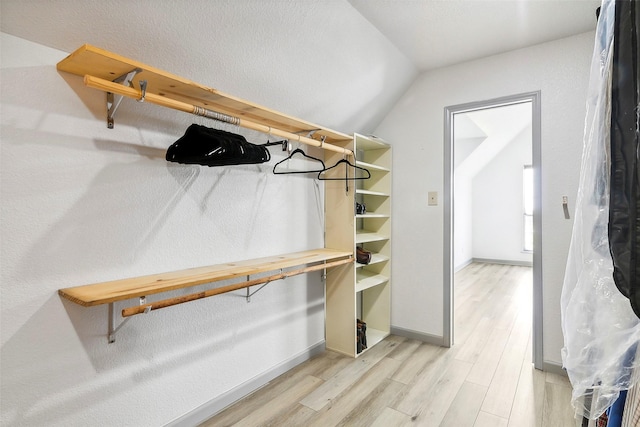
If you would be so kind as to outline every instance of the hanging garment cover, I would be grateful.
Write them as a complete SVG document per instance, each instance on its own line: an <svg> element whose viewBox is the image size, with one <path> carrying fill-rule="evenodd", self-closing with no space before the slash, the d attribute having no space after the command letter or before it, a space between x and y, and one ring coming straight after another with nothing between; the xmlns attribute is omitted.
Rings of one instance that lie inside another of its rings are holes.
<svg viewBox="0 0 640 427"><path fill-rule="evenodd" d="M248 143L244 136L195 124L191 124L184 135L169 147L166 154L166 160L168 161L186 164L198 164L206 166L219 166L263 163L270 160L270 154L266 147Z"/></svg>
<svg viewBox="0 0 640 427"><path fill-rule="evenodd" d="M612 71L611 124L611 169L609 215L609 240L614 269L613 276L617 287L624 296L628 298L635 313L640 319L640 163L638 157L640 153L639 131L640 121L640 70L638 62L638 51L640 47L640 2L617 0L616 5L615 18L613 67Z"/></svg>
<svg viewBox="0 0 640 427"><path fill-rule="evenodd" d="M627 298L617 289L613 276L613 265L608 234L611 169L609 152L611 123L611 87L614 46L614 38L615 4L613 0L604 0L597 25L587 100L583 153L572 235L561 297L561 319L564 342L562 360L572 385L572 403L578 416L596 419L616 400L620 392L632 386L636 381L631 374L640 363L640 358L635 357L635 348L640 339L640 321L632 309Z"/></svg>

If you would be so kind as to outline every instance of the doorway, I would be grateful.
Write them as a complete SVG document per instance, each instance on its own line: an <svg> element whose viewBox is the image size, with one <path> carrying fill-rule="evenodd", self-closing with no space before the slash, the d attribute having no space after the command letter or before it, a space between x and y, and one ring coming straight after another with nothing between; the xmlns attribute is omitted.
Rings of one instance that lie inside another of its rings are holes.
<svg viewBox="0 0 640 427"><path fill-rule="evenodd" d="M468 201L463 198L456 199L455 192L470 184L464 180L477 172L503 149L508 139L508 132L517 133L523 131L517 129L522 118L509 119L509 125L503 131L487 136L487 131L491 126L491 111L501 110L514 112L525 109L530 116L525 118L530 123L531 141L531 164L522 171L524 176L532 176L533 186L532 210L528 218L524 215L521 219L530 231L529 240L532 244L532 251L529 259L532 266L532 299L533 303L532 336L532 358L536 369L542 369L543 362L542 341L542 294L540 189L541 185L540 170L541 165L540 116L540 91L484 101L445 107L445 169L443 199L444 203L444 296L443 342L447 347L455 344L454 303L454 272L470 259L473 259L472 250L483 252L480 248L471 249L471 240L458 239L469 223L469 220L462 221L456 216L457 208L462 212L466 211ZM457 148L454 145L456 134L456 118L458 122L457 133L469 131L467 140ZM522 257L517 257L525 266L528 259L524 249ZM473 125L479 124L482 131L474 135ZM494 253L488 259L503 259ZM499 205L496 209L506 209L505 205ZM456 165L459 173L456 178ZM523 235L522 242L528 238ZM475 115L476 120L469 120Z"/></svg>

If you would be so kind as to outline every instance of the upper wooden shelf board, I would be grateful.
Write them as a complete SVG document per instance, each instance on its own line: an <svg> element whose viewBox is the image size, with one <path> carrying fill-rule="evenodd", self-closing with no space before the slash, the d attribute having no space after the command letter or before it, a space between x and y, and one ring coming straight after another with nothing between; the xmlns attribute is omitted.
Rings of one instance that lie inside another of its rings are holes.
<svg viewBox="0 0 640 427"><path fill-rule="evenodd" d="M119 280L67 288L58 290L61 296L82 306L93 306L194 286L211 282L234 278L308 264L334 260L353 256L353 252L341 251L322 248L318 249L262 258L189 269Z"/></svg>
<svg viewBox="0 0 640 427"><path fill-rule="evenodd" d="M270 109L199 84L189 80L145 64L96 47L86 43L57 64L58 70L81 76L89 75L112 81L136 69L142 70L135 75L136 88L138 81L147 80L147 93L151 93L229 115L268 125L288 132L305 136L312 130L317 130L310 138L320 140L321 136L325 136L327 143L345 142L353 140L350 136Z"/></svg>

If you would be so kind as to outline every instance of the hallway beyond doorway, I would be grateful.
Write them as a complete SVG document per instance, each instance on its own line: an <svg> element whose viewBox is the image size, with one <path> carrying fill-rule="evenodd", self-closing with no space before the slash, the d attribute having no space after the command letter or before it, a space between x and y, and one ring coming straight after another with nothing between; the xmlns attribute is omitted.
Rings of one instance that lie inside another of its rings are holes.
<svg viewBox="0 0 640 427"><path fill-rule="evenodd" d="M444 254L443 279L444 310L443 315L443 342L446 347L455 344L454 265L456 246L455 237L456 232L454 223L458 209L454 200L456 189L455 179L456 161L454 153L455 131L455 117L465 113L482 112L497 108L524 105L530 106L530 125L519 134L529 133L531 146L530 164L533 177L533 205L530 214L530 218L526 218L526 212L522 204L520 213L513 211L513 203L509 206L510 212L507 216L510 221L523 215L523 220L529 219L533 236L528 236L533 242L533 251L521 251L532 257L530 263L525 261L525 265L532 265L533 284L532 289L532 357L535 368L543 369L543 345L542 244L541 177L542 160L541 151L541 114L540 91L445 107L444 160L445 171L444 176L444 221L443 250ZM484 126L486 137L495 132L497 140L509 140L508 135L501 135L500 131L491 131L499 126L499 121L492 120ZM505 145L493 140L486 151L483 147L480 158L484 158L501 150ZM485 261L501 263L504 259L490 255ZM492 206L484 204L479 210L492 212ZM491 235L486 235L477 240L493 242ZM474 260L474 256L470 255L466 259ZM522 264L522 261L513 262L506 263ZM522 203L522 197L518 197L518 203ZM513 244L509 252L513 255ZM518 181L523 181L522 175ZM493 184L487 184L490 189ZM473 176L473 169L469 175ZM495 222L495 218L489 220Z"/></svg>

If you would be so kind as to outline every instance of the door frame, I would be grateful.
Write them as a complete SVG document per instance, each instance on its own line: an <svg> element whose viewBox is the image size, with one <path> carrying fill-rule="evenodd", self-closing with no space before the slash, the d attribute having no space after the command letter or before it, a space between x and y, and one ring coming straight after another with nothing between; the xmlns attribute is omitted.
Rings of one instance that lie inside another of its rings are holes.
<svg viewBox="0 0 640 427"><path fill-rule="evenodd" d="M534 178L534 195L533 218L534 235L533 240L533 282L532 357L535 369L543 370L543 333L542 244L541 179L541 91L536 91L480 101L445 107L444 152L444 189L443 193L444 223L444 248L443 291L444 299L443 344L447 347L454 345L454 335L453 238L453 215L454 211L453 198L454 173L453 162L453 119L455 114L493 107L504 106L526 102L531 102L532 108L532 163Z"/></svg>

